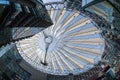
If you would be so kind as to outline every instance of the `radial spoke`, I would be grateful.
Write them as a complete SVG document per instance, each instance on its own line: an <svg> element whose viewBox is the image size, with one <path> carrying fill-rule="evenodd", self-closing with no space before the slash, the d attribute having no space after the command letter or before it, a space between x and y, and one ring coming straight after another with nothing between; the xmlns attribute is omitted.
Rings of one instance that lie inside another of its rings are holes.
<svg viewBox="0 0 120 80"><path fill-rule="evenodd" d="M63 48L65 51L73 55L74 56L79 57L77 58L84 60L82 61L86 61L93 64L94 62L94 60L81 55L71 51L65 48Z"/></svg>
<svg viewBox="0 0 120 80"><path fill-rule="evenodd" d="M65 53L64 50L61 50L61 51L63 54L66 58L67 59L73 63L75 65L80 68L81 68L85 67L79 62L77 61L79 60L75 60L75 56L73 59L72 56L69 55L69 56L66 54L63 53Z"/></svg>
<svg viewBox="0 0 120 80"><path fill-rule="evenodd" d="M58 26L57 26L59 23L61 19L64 15L66 11L66 9L62 9L62 11L61 9L58 15L57 19L53 25L54 26L56 26L52 28L52 30L54 33L57 27L58 29Z"/></svg>
<svg viewBox="0 0 120 80"><path fill-rule="evenodd" d="M68 69L66 65L64 64L66 64L63 59L62 56L61 56L59 51L56 51L57 54L56 55L60 56L56 58L60 59L59 60L60 66L64 73L64 70L67 70Z"/></svg>
<svg viewBox="0 0 120 80"><path fill-rule="evenodd" d="M59 68L58 70L61 69L59 70L64 71L63 67L59 58L57 54L56 56L55 52L53 55L54 55Z"/></svg>
<svg viewBox="0 0 120 80"><path fill-rule="evenodd" d="M103 40L102 40L99 38L91 38L87 39L82 39L72 40L72 39L68 41L67 42L75 44L83 44L94 45L99 46L104 44Z"/></svg>
<svg viewBox="0 0 120 80"><path fill-rule="evenodd" d="M32 60L32 59L35 55L34 56L34 52L32 52L26 55L27 56Z"/></svg>
<svg viewBox="0 0 120 80"><path fill-rule="evenodd" d="M73 30L79 27L83 27L82 26L91 22L88 18L83 18L81 19L77 22L66 29L66 32Z"/></svg>
<svg viewBox="0 0 120 80"><path fill-rule="evenodd" d="M65 26L71 22L71 20L72 20L79 15L78 14L77 12L76 14L75 14L67 20L65 22L63 25L61 25L61 29L60 27L56 32L58 34L56 36L62 35L62 34L66 32L65 28L63 26Z"/></svg>
<svg viewBox="0 0 120 80"><path fill-rule="evenodd" d="M98 28L93 27L91 28L90 28L83 30L78 31L80 32L75 32L67 35L66 34L64 38L70 37L74 36L72 37L77 36L83 36L93 34L98 34L100 32L96 29Z"/></svg>
<svg viewBox="0 0 120 80"><path fill-rule="evenodd" d="M55 9L51 8L50 15L51 19L53 19L54 10Z"/></svg>
<svg viewBox="0 0 120 80"><path fill-rule="evenodd" d="M58 51L59 53L58 54L60 57L63 63L66 65L67 69L70 69L72 72L73 69L70 65L69 67L68 60L65 58L66 57L60 54L62 52Z"/></svg>
<svg viewBox="0 0 120 80"><path fill-rule="evenodd" d="M88 52L94 54L101 54L100 50L93 49L80 47L68 45L65 46L76 49L84 52Z"/></svg>
<svg viewBox="0 0 120 80"><path fill-rule="evenodd" d="M58 17L59 19L58 14L59 16L62 10L58 10L56 16L54 14L55 17L53 21L54 21L54 23L51 28L51 32L53 32L53 31L56 26L57 21L56 23L56 21Z"/></svg>
<svg viewBox="0 0 120 80"><path fill-rule="evenodd" d="M59 27L55 32L55 33L59 33L63 28L64 26L71 22L71 20L72 20L79 15L78 13L74 13L72 14L71 14L68 16L67 17L62 23L62 25L60 25L60 29ZM57 36L58 36L58 35L57 34Z"/></svg>
<svg viewBox="0 0 120 80"><path fill-rule="evenodd" d="M55 68L56 70L54 60L52 56L51 62L52 64L52 69L54 72Z"/></svg>

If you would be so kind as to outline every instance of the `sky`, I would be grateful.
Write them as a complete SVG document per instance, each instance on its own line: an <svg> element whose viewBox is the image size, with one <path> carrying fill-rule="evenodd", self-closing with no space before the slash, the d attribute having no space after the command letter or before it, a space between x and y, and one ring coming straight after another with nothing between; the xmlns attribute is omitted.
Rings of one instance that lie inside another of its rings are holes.
<svg viewBox="0 0 120 80"><path fill-rule="evenodd" d="M61 1L63 0L41 0L45 3L52 2Z"/></svg>

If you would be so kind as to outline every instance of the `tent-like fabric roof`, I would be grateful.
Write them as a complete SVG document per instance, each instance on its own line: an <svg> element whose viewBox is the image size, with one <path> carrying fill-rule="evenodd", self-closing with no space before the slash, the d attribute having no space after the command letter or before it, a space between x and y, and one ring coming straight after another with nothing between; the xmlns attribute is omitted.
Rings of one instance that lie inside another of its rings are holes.
<svg viewBox="0 0 120 80"><path fill-rule="evenodd" d="M41 32L28 39L27 39L20 41L16 44L20 54L27 62L37 69L43 72L51 74L62 75L66 75L70 73L77 74L78 74L87 70L93 67L93 65L99 61L103 52L104 48L104 42L101 38L99 34L100 31L96 28L91 19L87 17L83 14L77 11L74 11L66 9L63 5L64 4L59 4L61 5L56 5L60 7L51 7L50 5L46 5L46 7L51 18L53 22L53 25ZM47 65L43 65L43 63L47 63Z"/></svg>

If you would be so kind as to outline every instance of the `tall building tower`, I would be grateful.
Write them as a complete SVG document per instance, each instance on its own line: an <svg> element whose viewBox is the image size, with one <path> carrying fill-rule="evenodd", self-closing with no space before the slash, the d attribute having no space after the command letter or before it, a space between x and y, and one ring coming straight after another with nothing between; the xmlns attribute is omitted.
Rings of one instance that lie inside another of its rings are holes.
<svg viewBox="0 0 120 80"><path fill-rule="evenodd" d="M1 12L2 16L1 14L1 20L0 25L1 23L0 27L1 26L0 28L9 27L23 27L21 26L26 27L47 27L53 24L52 23L52 22L43 3L41 2L43 1L33 0L26 1L24 0L3 0L5 1L0 1L1 2L1 6L5 6L0 8L4 9Z"/></svg>
<svg viewBox="0 0 120 80"><path fill-rule="evenodd" d="M52 23L52 22L42 1L40 0L4 0L0 1L0 29L1 29L0 34L0 46L8 44L8 43L17 41L25 38L30 37L39 32L43 30L53 24Z"/></svg>

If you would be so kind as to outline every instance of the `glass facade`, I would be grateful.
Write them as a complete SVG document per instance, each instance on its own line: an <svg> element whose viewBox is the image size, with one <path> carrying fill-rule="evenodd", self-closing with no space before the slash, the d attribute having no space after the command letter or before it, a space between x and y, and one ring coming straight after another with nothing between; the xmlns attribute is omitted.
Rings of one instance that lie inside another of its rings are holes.
<svg viewBox="0 0 120 80"><path fill-rule="evenodd" d="M1 23L0 27L1 31L0 32L0 46L6 45L11 43L12 42L18 41L22 39L24 39L30 37L46 28L47 27L53 24L52 23L52 22L48 13L47 12L47 11L44 5L42 4L44 3L39 3L35 1L37 0L32 1L32 3L36 4L36 8L35 6L30 7L28 4L33 5L31 4L31 0L30 2L29 0L27 5L26 2L19 0L15 1L13 0L9 1L11 0L0 0L1 3L5 3L5 1L10 3L11 4L7 5L0 4L0 25Z"/></svg>
<svg viewBox="0 0 120 80"><path fill-rule="evenodd" d="M120 3L119 5L120 1L118 0L107 0L111 2L110 3L114 6L114 9L115 7L120 14Z"/></svg>
<svg viewBox="0 0 120 80"><path fill-rule="evenodd" d="M119 37L119 29L120 31L119 24L119 18L120 20L119 11L119 3L118 5L119 1L117 0L108 0L110 1L105 1L98 3L97 3L93 5L89 5L86 9L86 10L96 14L99 16L103 17L108 23L106 26L106 24L104 25L101 26L103 27L99 26L99 28L103 31L101 32L102 38L103 36L106 41L106 47L102 57L102 59L105 59L110 65L114 70L115 71L120 71L118 70L120 65L119 62L118 58L120 57L118 57L119 53L119 45L120 47L119 40L120 40ZM117 75L119 75L118 73ZM102 22L103 24L103 21Z"/></svg>
<svg viewBox="0 0 120 80"><path fill-rule="evenodd" d="M88 11L96 14L103 17L103 18L109 22L112 22L113 20L113 16L112 15L113 11L113 7L105 1L103 2L101 2L97 4L91 6L85 9Z"/></svg>
<svg viewBox="0 0 120 80"><path fill-rule="evenodd" d="M0 4L3 5L9 5L9 0L0 0Z"/></svg>
<svg viewBox="0 0 120 80"><path fill-rule="evenodd" d="M84 6L88 4L93 1L95 0L82 0L82 6Z"/></svg>
<svg viewBox="0 0 120 80"><path fill-rule="evenodd" d="M22 58L21 57L18 53L16 48L15 45L14 46L13 44L11 48L9 48L10 45L9 45L4 48L8 49L10 50L5 50L7 51L3 54L5 55L2 55L0 59L0 65L1 63L0 68L1 75L0 73L1 79L2 80L8 80L6 79L17 80L15 79L20 80L25 80L23 79L28 80L29 80L30 76L30 73L29 73L20 67L18 64ZM2 50L1 50L1 51L5 52ZM2 76L3 75L5 76Z"/></svg>

